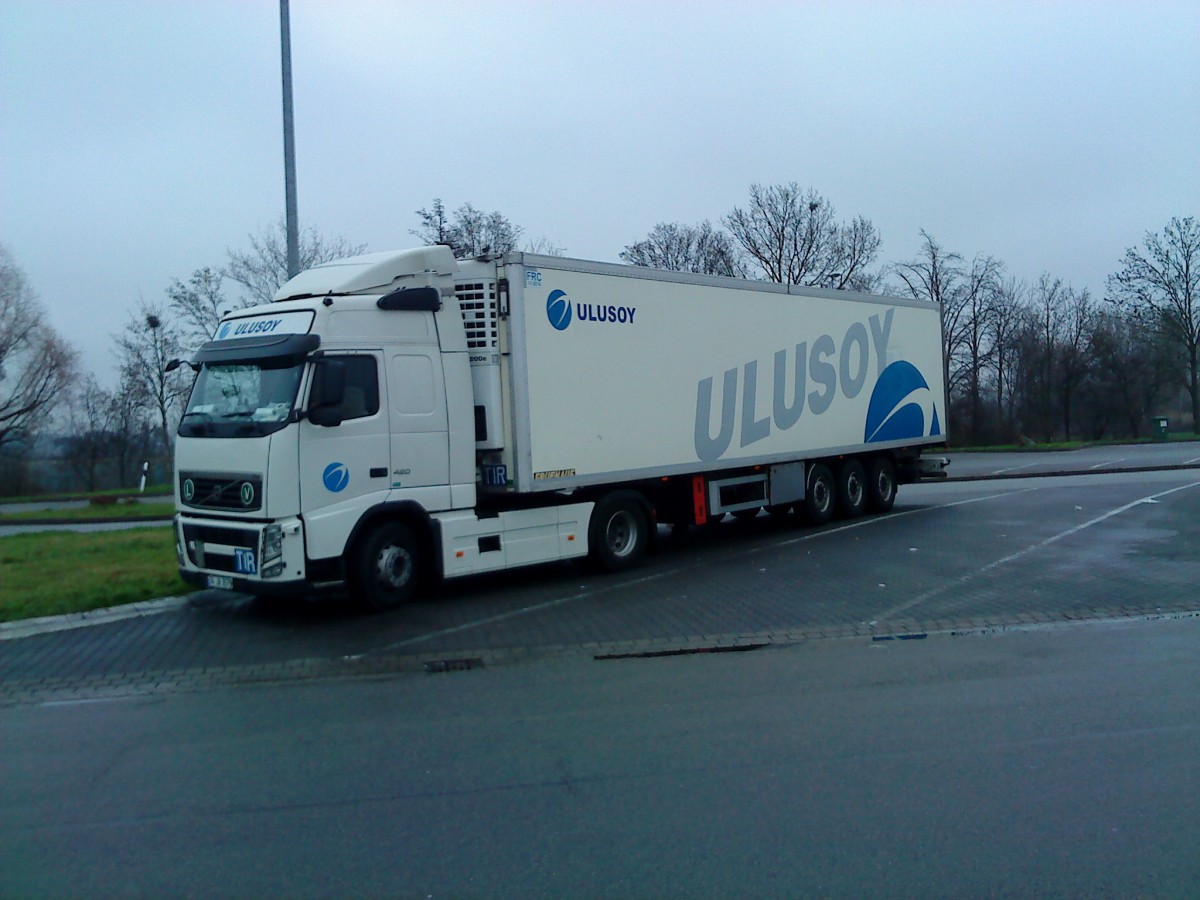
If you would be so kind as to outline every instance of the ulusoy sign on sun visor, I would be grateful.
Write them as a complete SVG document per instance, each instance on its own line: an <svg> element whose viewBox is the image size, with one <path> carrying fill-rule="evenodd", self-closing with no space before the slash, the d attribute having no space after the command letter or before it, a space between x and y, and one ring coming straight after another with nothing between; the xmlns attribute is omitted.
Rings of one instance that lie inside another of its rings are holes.
<svg viewBox="0 0 1200 900"><path fill-rule="evenodd" d="M272 314L230 319L221 323L214 334L214 340L220 341L251 337L286 334L305 334L309 332L315 315L311 310L299 310Z"/></svg>

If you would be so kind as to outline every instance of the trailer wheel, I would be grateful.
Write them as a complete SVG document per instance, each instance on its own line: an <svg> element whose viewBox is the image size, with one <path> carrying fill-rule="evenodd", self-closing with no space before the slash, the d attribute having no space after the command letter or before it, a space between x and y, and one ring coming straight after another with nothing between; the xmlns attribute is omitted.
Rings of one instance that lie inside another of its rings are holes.
<svg viewBox="0 0 1200 900"><path fill-rule="evenodd" d="M649 515L644 501L640 495L632 491L620 491L606 496L597 503L593 511L589 528L589 548L593 561L607 571L621 571L636 566L645 554L649 541Z"/></svg>
<svg viewBox="0 0 1200 900"><path fill-rule="evenodd" d="M859 460L851 459L844 462L838 469L837 482L837 505L839 514L844 518L850 519L859 517L864 513L867 503L867 482L865 470Z"/></svg>
<svg viewBox="0 0 1200 900"><path fill-rule="evenodd" d="M356 547L351 562L351 586L355 600L365 609L372 612L382 612L394 609L410 601L416 593L420 573L419 546L410 528L406 525L395 522L386 522L374 527Z"/></svg>
<svg viewBox="0 0 1200 900"><path fill-rule="evenodd" d="M817 526L827 524L833 517L836 492L832 473L826 464L816 463L809 468L805 498L798 508L802 509L809 523Z"/></svg>
<svg viewBox="0 0 1200 900"><path fill-rule="evenodd" d="M883 513L890 511L896 499L897 485L895 467L889 458L885 456L875 457L868 470L867 481L867 499L869 508L874 512Z"/></svg>

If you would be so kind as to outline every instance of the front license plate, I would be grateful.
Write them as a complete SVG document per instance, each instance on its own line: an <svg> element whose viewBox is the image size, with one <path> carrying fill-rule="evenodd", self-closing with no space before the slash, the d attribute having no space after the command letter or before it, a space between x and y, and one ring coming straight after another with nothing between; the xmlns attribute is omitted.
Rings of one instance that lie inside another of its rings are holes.
<svg viewBox="0 0 1200 900"><path fill-rule="evenodd" d="M207 587L213 589L232 590L233 586L233 580L232 576L210 575L207 578Z"/></svg>

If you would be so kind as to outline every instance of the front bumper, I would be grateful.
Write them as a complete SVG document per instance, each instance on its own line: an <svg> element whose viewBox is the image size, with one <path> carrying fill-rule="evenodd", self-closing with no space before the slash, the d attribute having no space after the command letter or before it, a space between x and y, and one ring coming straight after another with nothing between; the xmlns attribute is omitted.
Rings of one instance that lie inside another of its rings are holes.
<svg viewBox="0 0 1200 900"><path fill-rule="evenodd" d="M251 522L181 514L175 516L176 546L181 576L185 581L196 586L232 590L256 594L300 593L308 587L303 522L297 518L268 522Z"/></svg>

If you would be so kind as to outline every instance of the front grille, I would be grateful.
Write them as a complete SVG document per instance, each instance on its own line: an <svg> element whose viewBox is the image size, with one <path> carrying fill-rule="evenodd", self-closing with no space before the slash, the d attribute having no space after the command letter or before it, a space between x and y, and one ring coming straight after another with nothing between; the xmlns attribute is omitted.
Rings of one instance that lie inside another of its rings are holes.
<svg viewBox="0 0 1200 900"><path fill-rule="evenodd" d="M262 476L253 474L181 472L179 478L179 491L183 505L194 508L239 511L256 511L262 509Z"/></svg>
<svg viewBox="0 0 1200 900"><path fill-rule="evenodd" d="M217 526L189 524L185 522L183 526L183 536L187 555L192 564L202 569L238 574L232 548L243 548L253 551L256 560L258 556L259 531Z"/></svg>
<svg viewBox="0 0 1200 900"><path fill-rule="evenodd" d="M238 547L257 548L258 544L258 532L249 530L206 525L195 525L184 523L183 528L185 541L189 543L198 540L207 543Z"/></svg>

